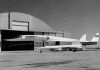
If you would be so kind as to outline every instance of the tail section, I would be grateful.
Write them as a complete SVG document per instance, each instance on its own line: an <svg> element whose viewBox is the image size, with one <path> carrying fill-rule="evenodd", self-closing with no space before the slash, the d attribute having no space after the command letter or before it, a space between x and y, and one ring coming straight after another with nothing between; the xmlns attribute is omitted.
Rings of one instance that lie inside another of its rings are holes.
<svg viewBox="0 0 100 70"><path fill-rule="evenodd" d="M86 34L84 34L80 39L80 41L86 41Z"/></svg>
<svg viewBox="0 0 100 70"><path fill-rule="evenodd" d="M99 33L96 33L94 37L93 37L91 41L99 41Z"/></svg>

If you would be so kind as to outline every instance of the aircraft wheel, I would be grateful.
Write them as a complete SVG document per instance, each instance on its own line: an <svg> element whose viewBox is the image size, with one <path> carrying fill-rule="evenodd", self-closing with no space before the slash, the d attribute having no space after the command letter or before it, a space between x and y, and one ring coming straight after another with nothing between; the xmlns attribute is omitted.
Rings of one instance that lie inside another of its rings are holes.
<svg viewBox="0 0 100 70"><path fill-rule="evenodd" d="M76 49L73 49L73 52L76 52Z"/></svg>

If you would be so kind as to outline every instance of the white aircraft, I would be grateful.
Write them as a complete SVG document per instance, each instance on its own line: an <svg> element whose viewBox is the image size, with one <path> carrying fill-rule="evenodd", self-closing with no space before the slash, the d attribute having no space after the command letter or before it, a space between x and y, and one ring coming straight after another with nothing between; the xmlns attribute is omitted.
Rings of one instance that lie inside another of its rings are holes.
<svg viewBox="0 0 100 70"><path fill-rule="evenodd" d="M88 45L96 45L97 43L98 41L99 43L99 33L96 33L94 37L93 37L91 41L81 40L80 41L81 44L85 46ZM83 39L84 39L84 38L83 37Z"/></svg>
<svg viewBox="0 0 100 70"><path fill-rule="evenodd" d="M82 45L86 46L87 45L93 45L97 44L97 43L99 40L99 33L96 33L96 34L91 41L86 41L86 34L83 35L80 40L76 39L67 38L59 37L52 36L44 35L21 35L17 38L11 39L4 39L7 41L44 41L48 42L52 41L65 42L74 42L79 41Z"/></svg>

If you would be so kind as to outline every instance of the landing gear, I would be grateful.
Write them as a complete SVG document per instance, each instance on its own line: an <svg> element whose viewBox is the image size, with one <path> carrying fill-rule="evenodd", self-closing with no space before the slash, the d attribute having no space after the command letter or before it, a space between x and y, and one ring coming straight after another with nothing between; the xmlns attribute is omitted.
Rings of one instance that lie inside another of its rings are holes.
<svg viewBox="0 0 100 70"><path fill-rule="evenodd" d="M70 51L76 52L77 49L69 48L69 52Z"/></svg>
<svg viewBox="0 0 100 70"><path fill-rule="evenodd" d="M76 52L76 49L73 49L73 52Z"/></svg>
<svg viewBox="0 0 100 70"><path fill-rule="evenodd" d="M40 53L42 53L42 50L40 50Z"/></svg>

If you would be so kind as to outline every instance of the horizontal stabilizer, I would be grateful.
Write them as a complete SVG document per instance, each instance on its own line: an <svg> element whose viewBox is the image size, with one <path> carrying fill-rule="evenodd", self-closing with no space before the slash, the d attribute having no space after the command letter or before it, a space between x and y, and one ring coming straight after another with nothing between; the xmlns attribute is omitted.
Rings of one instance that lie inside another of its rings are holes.
<svg viewBox="0 0 100 70"><path fill-rule="evenodd" d="M99 41L99 33L96 33L94 37L93 37L91 41Z"/></svg>

